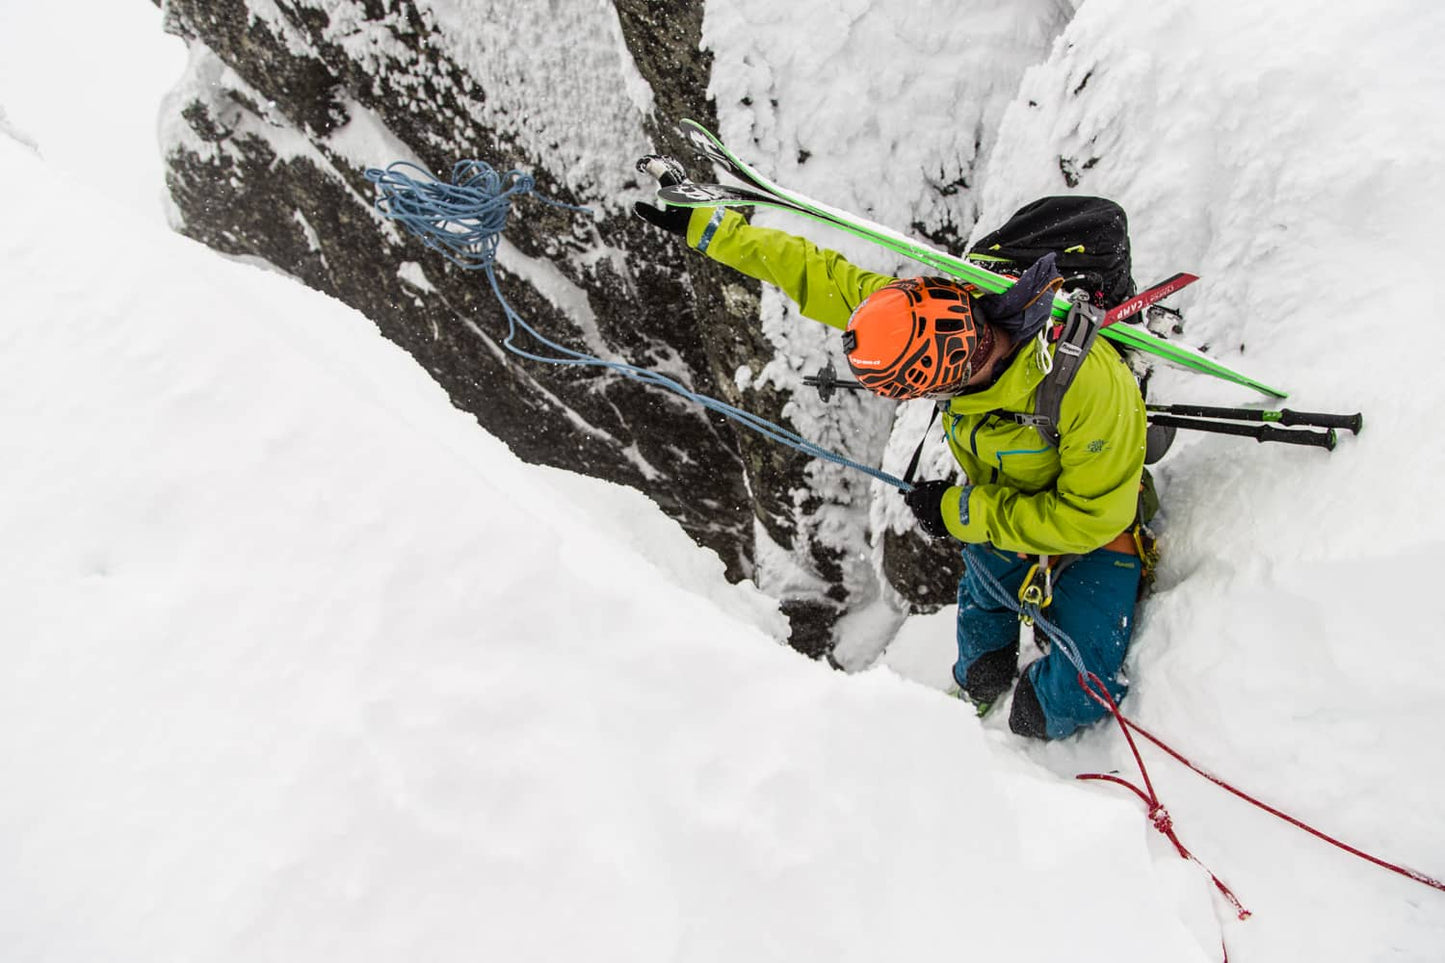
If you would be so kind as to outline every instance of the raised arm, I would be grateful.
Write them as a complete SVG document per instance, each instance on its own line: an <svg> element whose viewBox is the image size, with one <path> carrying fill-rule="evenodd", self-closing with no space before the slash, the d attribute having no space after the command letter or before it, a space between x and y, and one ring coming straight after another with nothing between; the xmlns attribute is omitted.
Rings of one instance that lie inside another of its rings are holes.
<svg viewBox="0 0 1445 963"><path fill-rule="evenodd" d="M862 270L835 251L822 249L804 238L777 230L752 226L738 213L722 208L694 210L687 228L687 243L714 260L754 278L776 286L798 305L802 315L843 330L854 308L869 295L896 278Z"/></svg>

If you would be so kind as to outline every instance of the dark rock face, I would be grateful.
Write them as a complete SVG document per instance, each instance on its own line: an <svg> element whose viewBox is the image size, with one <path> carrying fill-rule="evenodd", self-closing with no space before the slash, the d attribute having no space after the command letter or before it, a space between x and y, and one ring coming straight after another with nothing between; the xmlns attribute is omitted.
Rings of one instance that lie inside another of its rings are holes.
<svg viewBox="0 0 1445 963"><path fill-rule="evenodd" d="M884 573L890 584L918 611L933 611L956 602L959 580L963 573L963 563L960 544L952 540L924 540L912 532L903 534L887 531L882 535L882 554Z"/></svg>

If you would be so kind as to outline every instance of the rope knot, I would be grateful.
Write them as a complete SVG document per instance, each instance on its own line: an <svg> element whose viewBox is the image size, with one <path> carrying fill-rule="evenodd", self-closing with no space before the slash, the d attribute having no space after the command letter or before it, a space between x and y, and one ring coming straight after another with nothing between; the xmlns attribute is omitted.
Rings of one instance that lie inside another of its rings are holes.
<svg viewBox="0 0 1445 963"><path fill-rule="evenodd" d="M1156 804L1148 813L1148 817L1154 826L1159 832L1167 837L1173 838L1172 818L1164 806Z"/></svg>

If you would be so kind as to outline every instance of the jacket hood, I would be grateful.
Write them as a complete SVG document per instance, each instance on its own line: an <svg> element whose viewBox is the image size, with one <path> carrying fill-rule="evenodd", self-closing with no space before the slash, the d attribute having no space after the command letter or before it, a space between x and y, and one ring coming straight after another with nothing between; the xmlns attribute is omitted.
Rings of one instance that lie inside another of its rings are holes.
<svg viewBox="0 0 1445 963"><path fill-rule="evenodd" d="M977 304L988 322L1017 341L1032 337L1045 327L1051 319L1054 295L1062 288L1063 279L1056 267L1056 253L1050 252L1040 258L1023 273L1008 290L998 294L985 294L977 298Z"/></svg>

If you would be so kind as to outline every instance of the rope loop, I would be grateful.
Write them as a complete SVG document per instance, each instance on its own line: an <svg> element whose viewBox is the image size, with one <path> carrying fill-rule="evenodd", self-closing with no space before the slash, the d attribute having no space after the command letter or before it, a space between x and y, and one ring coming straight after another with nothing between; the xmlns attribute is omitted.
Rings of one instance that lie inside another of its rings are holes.
<svg viewBox="0 0 1445 963"><path fill-rule="evenodd" d="M1049 341L1047 336L1048 326L1039 331L1035 339L1036 361L1039 367L1045 375L1051 374L1054 366L1054 356L1049 350Z"/></svg>
<svg viewBox="0 0 1445 963"><path fill-rule="evenodd" d="M466 270L488 270L493 265L502 233L506 226L513 198L529 194L548 206L590 214L590 209L554 200L535 191L535 178L519 169L500 172L481 160L463 159L453 165L450 182L444 182L429 171L411 162L397 161L382 169L369 169L364 176L379 187L375 209L385 217L398 222L430 248L437 251Z"/></svg>

